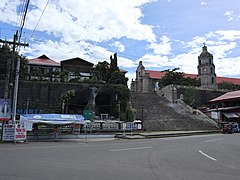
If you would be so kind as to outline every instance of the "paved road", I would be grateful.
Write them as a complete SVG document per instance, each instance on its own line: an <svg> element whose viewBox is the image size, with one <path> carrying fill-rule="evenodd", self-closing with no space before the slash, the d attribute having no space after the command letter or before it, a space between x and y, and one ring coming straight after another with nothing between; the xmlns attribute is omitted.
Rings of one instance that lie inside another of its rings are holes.
<svg viewBox="0 0 240 180"><path fill-rule="evenodd" d="M220 134L214 135L208 135L152 139L130 140L96 141L87 143L83 141L65 142L31 142L28 144L0 144L0 179L26 180L31 179L42 179L46 180L51 179L65 180L67 179L72 180L76 179L83 180L121 180L125 179L134 180L213 180L240 180L240 134L224 135Z"/></svg>

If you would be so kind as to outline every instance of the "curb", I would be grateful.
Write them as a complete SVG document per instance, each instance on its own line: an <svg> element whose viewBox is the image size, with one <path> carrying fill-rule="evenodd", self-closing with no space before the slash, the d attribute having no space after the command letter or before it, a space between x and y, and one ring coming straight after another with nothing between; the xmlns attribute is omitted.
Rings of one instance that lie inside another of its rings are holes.
<svg viewBox="0 0 240 180"><path fill-rule="evenodd" d="M218 134L222 132L219 130L214 130L212 131L194 131L178 132L173 132L165 133L167 132L151 133L142 133L135 135L125 135L125 136L121 134L117 134L116 133L115 138L130 139L137 139L154 138L160 138L171 137L188 136L199 135L214 134Z"/></svg>

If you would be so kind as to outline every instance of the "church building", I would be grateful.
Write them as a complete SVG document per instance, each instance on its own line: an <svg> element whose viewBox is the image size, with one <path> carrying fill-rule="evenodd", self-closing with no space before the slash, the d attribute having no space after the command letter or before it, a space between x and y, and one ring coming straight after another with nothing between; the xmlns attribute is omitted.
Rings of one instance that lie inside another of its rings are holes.
<svg viewBox="0 0 240 180"><path fill-rule="evenodd" d="M204 43L201 54L198 57L198 64L197 68L198 70L198 74L185 74L184 72L184 77L195 78L200 80L201 84L201 88L206 89L216 89L219 83L228 82L236 85L240 85L240 79L238 78L217 77L215 71L215 66L213 60L213 55L207 51L207 47ZM161 78L165 76L166 72L157 71L151 70L146 70L144 66L142 61L140 61L136 71L136 78L134 82L132 79L131 86L131 90L135 92L151 92L155 91L159 89L158 83Z"/></svg>

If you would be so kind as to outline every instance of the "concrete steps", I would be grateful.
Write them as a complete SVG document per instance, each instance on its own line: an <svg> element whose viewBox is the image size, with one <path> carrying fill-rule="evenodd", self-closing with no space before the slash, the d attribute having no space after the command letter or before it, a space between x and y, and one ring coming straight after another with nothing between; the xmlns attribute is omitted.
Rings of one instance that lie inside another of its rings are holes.
<svg viewBox="0 0 240 180"><path fill-rule="evenodd" d="M143 121L143 128L147 130L215 130L218 128L212 123L211 123L202 117L196 114L193 114L186 110L178 104L169 102L166 98L160 96L154 93L150 93L132 92L130 98L134 109L136 109L136 119L139 119Z"/></svg>

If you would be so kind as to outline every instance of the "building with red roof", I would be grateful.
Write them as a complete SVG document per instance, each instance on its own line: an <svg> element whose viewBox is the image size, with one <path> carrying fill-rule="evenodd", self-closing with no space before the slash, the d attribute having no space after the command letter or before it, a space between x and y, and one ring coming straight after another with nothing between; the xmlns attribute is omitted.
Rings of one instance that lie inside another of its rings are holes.
<svg viewBox="0 0 240 180"><path fill-rule="evenodd" d="M27 66L27 71L28 73L27 80L44 80L55 81L59 81L60 79L59 75L57 75L61 70L61 64L51 59L47 56L45 54L33 59L28 59L26 64Z"/></svg>
<svg viewBox="0 0 240 180"><path fill-rule="evenodd" d="M240 79L238 78L217 77L215 71L215 66L213 62L213 55L207 51L207 47L205 45L202 47L202 51L201 53L198 57L198 74L190 74L184 73L184 77L187 78L193 78L198 79L201 83L201 88L206 89L216 89L220 83L226 82L227 83L231 83L235 85L240 85ZM142 61L140 61L136 71L136 78L134 82L132 79L131 88L132 91L141 92L151 92L155 90L159 89L159 80L160 80L164 77L167 72L150 70L146 70L144 66L143 65Z"/></svg>
<svg viewBox="0 0 240 180"><path fill-rule="evenodd" d="M211 109L210 109L212 117L213 118L219 121L219 123L228 122L239 122L240 124L240 90L235 91L229 92L228 92L224 94L209 101L209 106L210 104Z"/></svg>

